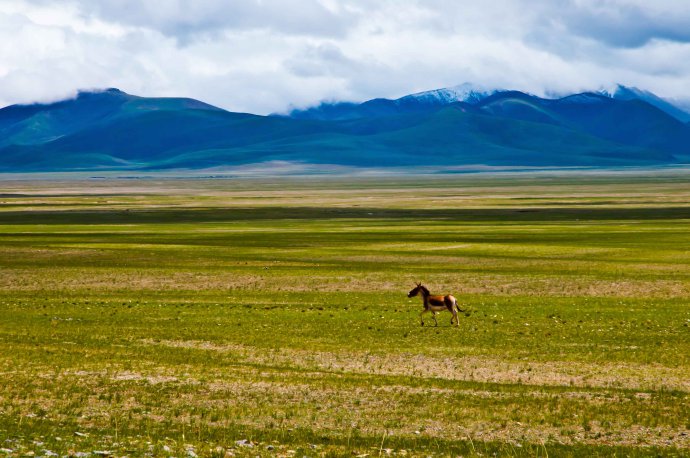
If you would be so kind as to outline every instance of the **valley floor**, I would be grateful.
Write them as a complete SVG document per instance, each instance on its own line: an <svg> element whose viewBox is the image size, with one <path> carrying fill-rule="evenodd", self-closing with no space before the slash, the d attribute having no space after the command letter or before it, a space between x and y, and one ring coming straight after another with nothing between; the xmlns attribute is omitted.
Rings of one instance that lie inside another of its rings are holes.
<svg viewBox="0 0 690 458"><path fill-rule="evenodd" d="M654 175L489 175L385 178L61 180L4 179L0 187L0 454L11 456L380 456L686 456L690 454L690 178L685 172ZM420 300L406 298L416 281L422 281L435 293L454 293L464 311L458 328L449 326L449 313L439 315L439 327L419 325Z"/></svg>

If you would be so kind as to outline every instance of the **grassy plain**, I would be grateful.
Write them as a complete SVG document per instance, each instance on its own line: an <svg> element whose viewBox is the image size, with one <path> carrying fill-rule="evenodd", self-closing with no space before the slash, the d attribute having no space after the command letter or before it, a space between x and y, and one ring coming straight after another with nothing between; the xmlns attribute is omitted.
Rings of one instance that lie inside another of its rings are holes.
<svg viewBox="0 0 690 458"><path fill-rule="evenodd" d="M9 456L111 454L118 456L381 456L686 456L690 454L690 188L687 175L668 173L655 176L541 175L388 178L240 180L0 180L0 448ZM454 293L464 309L459 328L449 327L449 314L439 315L439 327L419 327L420 300L405 297L416 281L424 281L433 292Z"/></svg>

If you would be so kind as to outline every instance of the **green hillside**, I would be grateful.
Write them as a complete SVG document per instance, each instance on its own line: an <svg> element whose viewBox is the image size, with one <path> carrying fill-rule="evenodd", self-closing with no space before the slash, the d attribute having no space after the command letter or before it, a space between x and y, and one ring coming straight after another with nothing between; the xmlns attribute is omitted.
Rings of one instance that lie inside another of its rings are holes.
<svg viewBox="0 0 690 458"><path fill-rule="evenodd" d="M328 164L365 167L433 165L570 166L590 166L674 164L689 156L690 128L657 108L639 100L616 100L592 94L582 94L557 100L546 100L516 92L500 92L474 104L459 102L438 106L403 105L381 99L363 104L360 117L346 119L304 119L229 112L192 99L136 97L114 89L81 93L75 99L44 105L13 106L0 110L0 171L197 168L248 164L274 160L313 164Z"/></svg>

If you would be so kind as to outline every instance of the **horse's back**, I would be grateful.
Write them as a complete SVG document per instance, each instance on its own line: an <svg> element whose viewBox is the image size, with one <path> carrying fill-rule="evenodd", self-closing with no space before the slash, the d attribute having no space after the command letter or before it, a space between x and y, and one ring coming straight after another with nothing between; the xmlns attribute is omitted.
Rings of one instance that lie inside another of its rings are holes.
<svg viewBox="0 0 690 458"><path fill-rule="evenodd" d="M430 295L427 299L427 306L429 310L436 311L440 311L446 309L452 312L453 308L456 303L456 299L451 295L444 295L446 296L438 295Z"/></svg>

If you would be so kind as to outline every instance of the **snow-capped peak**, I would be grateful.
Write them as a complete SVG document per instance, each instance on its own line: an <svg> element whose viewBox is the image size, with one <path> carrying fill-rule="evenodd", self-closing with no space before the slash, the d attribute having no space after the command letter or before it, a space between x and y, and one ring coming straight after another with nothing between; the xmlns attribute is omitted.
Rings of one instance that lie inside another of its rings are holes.
<svg viewBox="0 0 690 458"><path fill-rule="evenodd" d="M598 90L594 91L594 93L607 97L612 98L614 98L616 93L620 91L620 90L623 86L619 84L615 84L607 87L605 86L600 87Z"/></svg>
<svg viewBox="0 0 690 458"><path fill-rule="evenodd" d="M456 102L461 102L476 103L500 90L494 89L490 89L470 83L463 83L463 84L451 87L421 92L408 95L397 100L402 101L408 101L413 99L419 102L434 104L448 104Z"/></svg>

